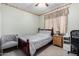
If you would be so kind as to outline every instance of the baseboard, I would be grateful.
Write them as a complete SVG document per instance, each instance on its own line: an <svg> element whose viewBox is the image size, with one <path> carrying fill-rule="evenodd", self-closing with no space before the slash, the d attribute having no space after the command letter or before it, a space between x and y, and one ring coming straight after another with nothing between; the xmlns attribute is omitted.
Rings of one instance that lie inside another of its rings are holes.
<svg viewBox="0 0 79 59"><path fill-rule="evenodd" d="M3 53L5 53L18 49L17 46L15 46L10 48L4 49L3 48Z"/></svg>

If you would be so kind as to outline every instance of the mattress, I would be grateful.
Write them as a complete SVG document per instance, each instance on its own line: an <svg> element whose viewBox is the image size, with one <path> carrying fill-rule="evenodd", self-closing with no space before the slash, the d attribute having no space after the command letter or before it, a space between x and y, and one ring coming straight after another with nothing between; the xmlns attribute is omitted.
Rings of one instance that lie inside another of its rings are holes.
<svg viewBox="0 0 79 59"><path fill-rule="evenodd" d="M27 41L27 39L29 39L30 47L30 54L33 55L35 55L33 54L37 51L36 50L45 45L49 43L52 39L50 34L48 33L38 33L34 35L25 35L21 37L20 37L23 41Z"/></svg>

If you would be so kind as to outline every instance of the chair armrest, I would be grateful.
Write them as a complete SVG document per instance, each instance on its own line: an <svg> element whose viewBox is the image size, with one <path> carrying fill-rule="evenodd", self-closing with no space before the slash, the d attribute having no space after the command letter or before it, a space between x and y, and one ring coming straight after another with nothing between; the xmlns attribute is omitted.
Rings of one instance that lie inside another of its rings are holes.
<svg viewBox="0 0 79 59"><path fill-rule="evenodd" d="M15 37L16 38L12 40L19 42L18 41L18 34L16 34Z"/></svg>

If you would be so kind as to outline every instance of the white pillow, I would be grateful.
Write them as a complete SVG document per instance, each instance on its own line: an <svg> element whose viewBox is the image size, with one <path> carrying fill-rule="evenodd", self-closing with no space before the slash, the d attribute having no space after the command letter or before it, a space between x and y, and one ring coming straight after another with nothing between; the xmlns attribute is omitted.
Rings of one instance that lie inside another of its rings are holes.
<svg viewBox="0 0 79 59"><path fill-rule="evenodd" d="M41 30L43 31L39 31L39 33L44 33L47 34L45 33L51 34L51 31Z"/></svg>

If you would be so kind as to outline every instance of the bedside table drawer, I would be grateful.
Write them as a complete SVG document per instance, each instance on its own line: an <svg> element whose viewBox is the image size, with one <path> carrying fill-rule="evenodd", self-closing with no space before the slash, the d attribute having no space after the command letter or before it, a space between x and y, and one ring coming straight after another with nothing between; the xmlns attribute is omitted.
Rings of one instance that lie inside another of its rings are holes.
<svg viewBox="0 0 79 59"><path fill-rule="evenodd" d="M63 37L58 35L56 37L54 34L53 39L53 45L57 45L58 46L63 47Z"/></svg>

